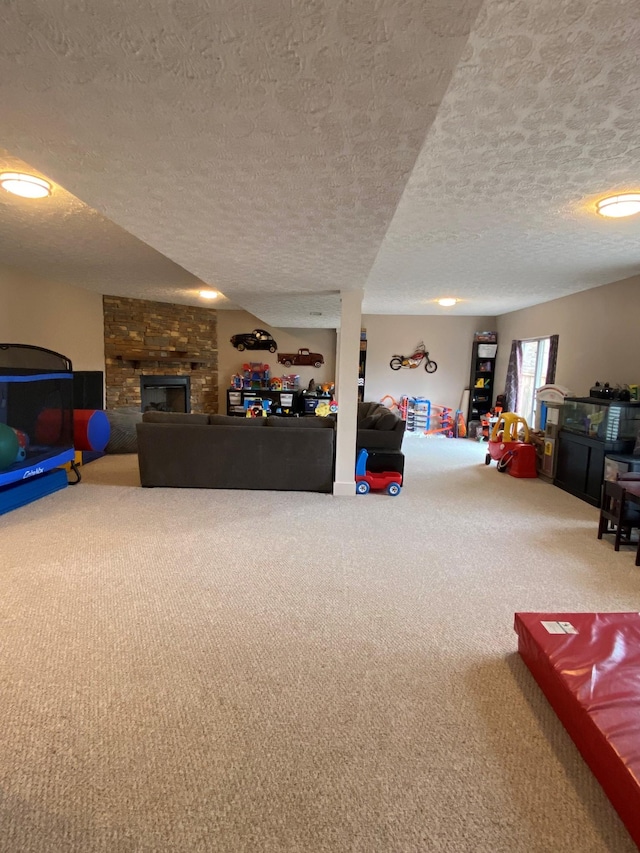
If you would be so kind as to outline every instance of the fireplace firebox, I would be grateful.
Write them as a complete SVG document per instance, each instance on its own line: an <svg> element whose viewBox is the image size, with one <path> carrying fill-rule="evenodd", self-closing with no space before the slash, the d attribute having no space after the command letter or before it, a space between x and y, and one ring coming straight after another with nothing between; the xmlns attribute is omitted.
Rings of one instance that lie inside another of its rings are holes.
<svg viewBox="0 0 640 853"><path fill-rule="evenodd" d="M140 376L141 411L162 411L169 412L190 413L190 377L173 375L159 376Z"/></svg>

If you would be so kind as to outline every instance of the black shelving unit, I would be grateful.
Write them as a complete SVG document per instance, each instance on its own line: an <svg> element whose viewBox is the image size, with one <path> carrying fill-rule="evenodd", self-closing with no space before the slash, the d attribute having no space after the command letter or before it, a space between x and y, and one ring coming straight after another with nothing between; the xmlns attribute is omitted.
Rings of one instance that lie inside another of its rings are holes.
<svg viewBox="0 0 640 853"><path fill-rule="evenodd" d="M361 338L360 345L358 379L358 401L362 402L364 399L365 375L366 371L367 344L367 340Z"/></svg>
<svg viewBox="0 0 640 853"><path fill-rule="evenodd" d="M473 343L470 372L469 393L469 404L467 414L467 423L480 420L489 413L493 404L496 360L497 352L497 335L492 335L493 340L475 339ZM483 335L487 339L490 335Z"/></svg>

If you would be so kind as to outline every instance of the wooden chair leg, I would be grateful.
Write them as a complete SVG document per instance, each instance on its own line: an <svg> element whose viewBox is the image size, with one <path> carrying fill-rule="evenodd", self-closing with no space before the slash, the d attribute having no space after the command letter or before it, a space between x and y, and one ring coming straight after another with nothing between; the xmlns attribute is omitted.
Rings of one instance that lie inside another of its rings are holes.
<svg viewBox="0 0 640 853"><path fill-rule="evenodd" d="M614 551L619 551L622 537L625 529L620 522L618 523L615 528L614 547Z"/></svg>

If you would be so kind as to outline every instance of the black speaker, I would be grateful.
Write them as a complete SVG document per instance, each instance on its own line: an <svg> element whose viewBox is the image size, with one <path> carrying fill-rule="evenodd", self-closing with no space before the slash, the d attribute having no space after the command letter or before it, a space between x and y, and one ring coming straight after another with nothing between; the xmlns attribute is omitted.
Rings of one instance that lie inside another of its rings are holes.
<svg viewBox="0 0 640 853"><path fill-rule="evenodd" d="M73 376L73 405L74 409L103 409L104 404L103 389L103 371L74 371Z"/></svg>

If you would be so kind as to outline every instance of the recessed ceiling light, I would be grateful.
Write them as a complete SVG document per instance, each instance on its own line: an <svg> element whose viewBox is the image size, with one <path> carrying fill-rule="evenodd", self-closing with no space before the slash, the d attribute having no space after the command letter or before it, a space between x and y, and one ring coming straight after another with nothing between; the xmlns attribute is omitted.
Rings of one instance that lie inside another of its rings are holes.
<svg viewBox="0 0 640 853"><path fill-rule="evenodd" d="M437 300L439 305L443 307L450 307L455 305L459 300L451 297L441 298Z"/></svg>
<svg viewBox="0 0 640 853"><path fill-rule="evenodd" d="M45 180L28 174L7 172L0 174L0 185L7 191L22 197L29 198L43 198L51 195L51 184Z"/></svg>
<svg viewBox="0 0 640 853"><path fill-rule="evenodd" d="M598 213L604 216L617 218L629 216L640 213L640 193L627 193L606 198L598 201L596 206Z"/></svg>
<svg viewBox="0 0 640 853"><path fill-rule="evenodd" d="M211 290L199 290L199 296L205 299L209 299L210 300L218 298L218 292Z"/></svg>

